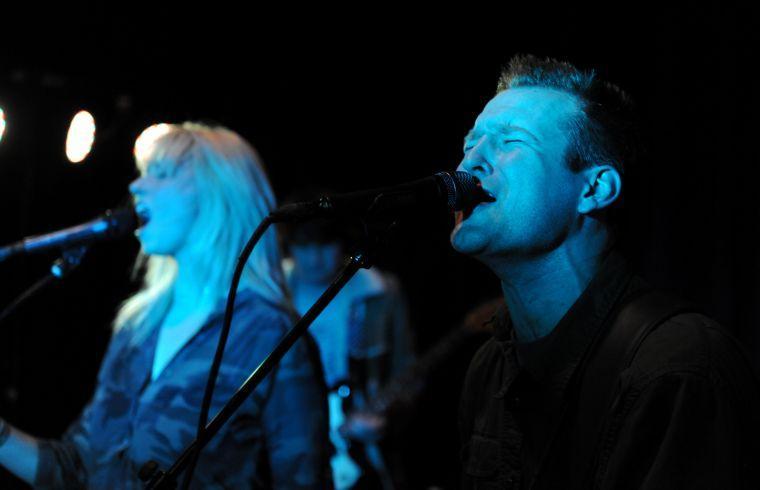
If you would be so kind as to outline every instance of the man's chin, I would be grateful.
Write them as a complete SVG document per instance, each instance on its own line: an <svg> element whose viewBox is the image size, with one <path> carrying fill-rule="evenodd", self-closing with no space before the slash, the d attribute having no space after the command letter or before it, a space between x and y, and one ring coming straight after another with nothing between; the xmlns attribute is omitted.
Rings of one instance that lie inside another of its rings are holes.
<svg viewBox="0 0 760 490"><path fill-rule="evenodd" d="M462 229L462 224L460 223L455 227L450 236L450 242L453 248L458 252L466 255L477 256L483 252L485 245L481 239L470 231Z"/></svg>

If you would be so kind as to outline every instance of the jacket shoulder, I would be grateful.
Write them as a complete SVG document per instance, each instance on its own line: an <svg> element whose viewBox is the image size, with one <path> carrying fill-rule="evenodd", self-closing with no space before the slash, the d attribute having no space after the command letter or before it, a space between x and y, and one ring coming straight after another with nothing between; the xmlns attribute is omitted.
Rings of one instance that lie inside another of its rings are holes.
<svg viewBox="0 0 760 490"><path fill-rule="evenodd" d="M736 339L716 321L700 313L689 312L675 315L661 324L643 341L627 371L633 378L643 382L667 374L678 374L700 376L716 383L723 384L738 390L753 388L757 391L757 382L747 355Z"/></svg>

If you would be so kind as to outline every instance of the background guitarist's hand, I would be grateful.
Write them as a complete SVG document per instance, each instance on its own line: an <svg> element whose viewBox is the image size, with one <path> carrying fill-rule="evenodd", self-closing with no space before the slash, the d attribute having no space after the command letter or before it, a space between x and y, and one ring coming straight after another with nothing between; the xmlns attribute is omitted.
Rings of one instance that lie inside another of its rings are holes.
<svg viewBox="0 0 760 490"><path fill-rule="evenodd" d="M364 443L376 443L384 436L387 425L387 420L385 416L376 412L358 411L350 414L343 425L339 429L340 434L346 438Z"/></svg>

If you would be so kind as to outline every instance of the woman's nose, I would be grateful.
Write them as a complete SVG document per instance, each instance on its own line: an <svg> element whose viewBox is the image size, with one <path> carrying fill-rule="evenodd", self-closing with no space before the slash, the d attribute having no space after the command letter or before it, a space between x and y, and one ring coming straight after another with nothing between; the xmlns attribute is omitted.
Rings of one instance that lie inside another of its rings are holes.
<svg viewBox="0 0 760 490"><path fill-rule="evenodd" d="M133 181L129 185L129 189L130 193L136 196L144 192L144 177L139 177Z"/></svg>

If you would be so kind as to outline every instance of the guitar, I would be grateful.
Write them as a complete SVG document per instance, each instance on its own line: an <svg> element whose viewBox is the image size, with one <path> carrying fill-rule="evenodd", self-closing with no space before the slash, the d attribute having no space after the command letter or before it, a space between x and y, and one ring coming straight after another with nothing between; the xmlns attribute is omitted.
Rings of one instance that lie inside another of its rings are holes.
<svg viewBox="0 0 760 490"><path fill-rule="evenodd" d="M357 442L363 451L363 458L377 475L384 490L392 490L394 486L381 451L377 444L385 427L387 415L411 406L424 389L427 378L453 355L461 345L476 334L489 331L492 327L489 321L504 303L501 297L483 303L468 313L462 323L437 342L406 370L392 379L374 397L352 404L358 407L347 412L344 408L349 397L360 397L359 393L353 395L349 386L343 386L328 396L330 416L330 437L337 451L331 460L335 489L346 490L352 488L366 471L351 453Z"/></svg>
<svg viewBox="0 0 760 490"><path fill-rule="evenodd" d="M341 434L340 429L345 423L345 416L343 408L344 398L340 392L342 387L336 391L330 392L328 396L329 422L329 436L334 448L335 452L330 461L332 471L334 488L337 490L346 490L351 488L360 478L364 472L360 466L351 456L349 452L351 445L350 441Z"/></svg>

